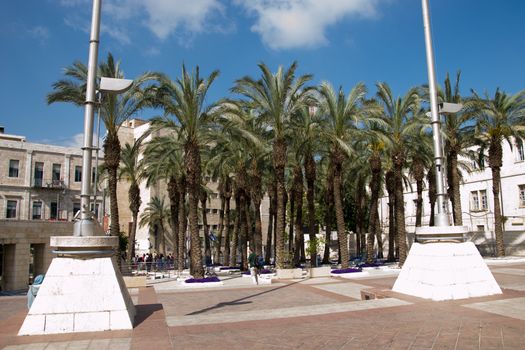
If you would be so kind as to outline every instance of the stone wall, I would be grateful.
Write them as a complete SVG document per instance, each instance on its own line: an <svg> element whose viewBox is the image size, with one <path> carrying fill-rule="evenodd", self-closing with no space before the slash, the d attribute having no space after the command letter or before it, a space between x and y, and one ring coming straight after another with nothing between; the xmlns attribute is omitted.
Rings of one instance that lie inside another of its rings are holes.
<svg viewBox="0 0 525 350"><path fill-rule="evenodd" d="M73 231L73 222L20 221L4 220L0 220L0 245L2 245L4 254L1 274L0 287L1 290L18 290L27 288L30 277L30 268L31 260L33 260L33 275L45 273L53 257L49 244L49 240L51 236L63 236L72 235ZM34 252L33 259L31 259L31 245Z"/></svg>

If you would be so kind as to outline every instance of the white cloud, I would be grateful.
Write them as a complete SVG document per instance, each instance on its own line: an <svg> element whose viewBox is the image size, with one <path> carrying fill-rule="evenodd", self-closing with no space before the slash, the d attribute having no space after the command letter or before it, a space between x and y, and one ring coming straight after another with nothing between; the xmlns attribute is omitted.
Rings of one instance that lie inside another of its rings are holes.
<svg viewBox="0 0 525 350"><path fill-rule="evenodd" d="M104 10L114 20L118 22L137 20L144 17L141 24L148 28L155 36L162 40L167 38L174 33L183 33L192 35L205 32L215 31L219 31L220 27L215 27L210 25L214 18L218 13L222 17L224 13L224 7L219 0L194 0L190 1L186 0L113 0L108 2Z"/></svg>
<svg viewBox="0 0 525 350"><path fill-rule="evenodd" d="M40 41L40 43L44 43L49 37L49 32L48 28L41 26L36 26L28 30L29 34L33 37Z"/></svg>
<svg viewBox="0 0 525 350"><path fill-rule="evenodd" d="M220 23L225 13L225 6L219 0L106 0L102 5L103 17L101 31L124 44L132 43L131 34L139 26L145 27L162 41L173 35L183 44L187 44L197 34L211 32L229 32L232 25ZM78 14L72 12L65 20L68 26L85 31L91 27L87 24L91 17L86 17L79 20ZM86 0L60 0L61 6L70 7L87 6Z"/></svg>
<svg viewBox="0 0 525 350"><path fill-rule="evenodd" d="M234 0L236 4L244 8L250 13L255 15L257 19L251 30L259 34L266 45L273 49L306 48L312 48L327 45L326 31L328 27L335 24L347 16L359 16L367 18L371 18L377 15L376 7L379 0L249 0Z"/></svg>

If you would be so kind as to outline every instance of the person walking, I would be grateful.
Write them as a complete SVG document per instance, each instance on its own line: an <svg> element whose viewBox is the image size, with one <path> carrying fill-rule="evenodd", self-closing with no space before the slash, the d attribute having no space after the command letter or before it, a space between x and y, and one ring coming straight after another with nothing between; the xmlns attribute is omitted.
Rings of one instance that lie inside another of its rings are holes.
<svg viewBox="0 0 525 350"><path fill-rule="evenodd" d="M257 255L254 251L250 246L250 253L248 259L250 271L253 283L258 285L258 259Z"/></svg>

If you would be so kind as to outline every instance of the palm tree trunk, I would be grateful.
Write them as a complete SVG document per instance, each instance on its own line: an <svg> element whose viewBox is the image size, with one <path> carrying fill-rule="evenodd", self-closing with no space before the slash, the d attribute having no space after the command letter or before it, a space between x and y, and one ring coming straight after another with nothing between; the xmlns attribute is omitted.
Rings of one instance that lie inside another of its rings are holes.
<svg viewBox="0 0 525 350"><path fill-rule="evenodd" d="M276 213L276 239L275 243L276 249L276 268L285 268L285 255L286 257L284 236L285 228L285 219L286 215L285 198L286 193L284 171L286 163L286 143L284 138L276 138L273 145L274 163L274 168L276 183L277 200Z"/></svg>
<svg viewBox="0 0 525 350"><path fill-rule="evenodd" d="M136 235L138 214L141 203L140 193L140 189L136 182L132 182L128 194L130 204L129 207L132 213L132 225L131 230L129 235L127 251L129 255L128 256L128 260L132 260L135 255L135 239Z"/></svg>
<svg viewBox="0 0 525 350"><path fill-rule="evenodd" d="M344 217L342 194L342 161L338 161L337 159L333 159L334 163L333 167L334 171L334 203L336 216L337 230L339 245L340 252L341 268L349 268L349 262L348 241L345 228ZM333 158L342 158L342 156L337 149L334 153Z"/></svg>
<svg viewBox="0 0 525 350"><path fill-rule="evenodd" d="M461 195L460 193L460 180L458 168L457 152L449 152L449 157L448 159L450 164L449 169L451 176L450 182L452 197L454 224L456 226L463 226L462 219Z"/></svg>
<svg viewBox="0 0 525 350"><path fill-rule="evenodd" d="M170 202L171 226L172 226L173 234L172 238L173 246L172 248L174 261L178 261L178 252L179 230L179 200L177 182L176 178L172 176L168 182L168 194Z"/></svg>
<svg viewBox="0 0 525 350"><path fill-rule="evenodd" d="M309 239L311 243L310 260L312 262L312 266L317 266L317 239L315 229L315 191L316 169L316 165L313 157L310 153L306 158L305 165L305 173L307 185L307 196L308 218L308 227Z"/></svg>
<svg viewBox="0 0 525 350"><path fill-rule="evenodd" d="M434 226L435 209L435 205L437 197L436 183L435 176L435 171L434 166L431 166L428 170L427 176L427 180L429 188L428 192L430 208L429 226Z"/></svg>
<svg viewBox="0 0 525 350"><path fill-rule="evenodd" d="M214 259L213 259L215 263L218 263L220 259L224 228L225 205L225 198L223 194L221 193L220 197L221 205L220 203L221 206L219 214L219 224L217 237L216 248L214 252Z"/></svg>
<svg viewBox="0 0 525 350"><path fill-rule="evenodd" d="M494 229L496 242L496 255L499 257L505 256L505 251L503 235L503 225L500 202L500 198L501 176L500 171L502 164L502 155L503 153L500 139L493 137L490 142L489 153L489 165L492 171L493 184L492 189L494 201L494 217L495 225Z"/></svg>
<svg viewBox="0 0 525 350"><path fill-rule="evenodd" d="M267 237L265 255L265 263L269 266L272 250L272 241L273 231L275 212L275 198L273 188L273 186L269 186L268 194L269 196L269 216L267 232Z"/></svg>
<svg viewBox="0 0 525 350"><path fill-rule="evenodd" d="M240 236L240 244L239 244L241 252L240 257L241 255L241 263L240 265L242 270L244 271L248 270L247 253L248 231L248 227L247 223L248 221L247 212L246 205L247 207L246 194L243 190L240 197L240 206L239 210L240 214L240 230L239 228Z"/></svg>
<svg viewBox="0 0 525 350"><path fill-rule="evenodd" d="M295 213L295 197L292 193L292 195L290 199L290 210L289 225L288 246L288 252L290 253L294 251L295 250L294 243ZM297 254L299 254L298 251ZM293 189L292 192L293 194ZM294 254L295 256L295 251Z"/></svg>
<svg viewBox="0 0 525 350"><path fill-rule="evenodd" d="M379 208L376 208L376 215L377 219L376 228L376 233L375 231L377 241L378 249L377 256L380 260L384 258L383 249L383 244L382 231L379 219Z"/></svg>
<svg viewBox="0 0 525 350"><path fill-rule="evenodd" d="M186 202L185 198L186 194L186 182L184 176L180 176L177 180L178 198L178 203L179 207L178 212L178 237L177 264L179 275L180 277L180 274L184 268L185 249L186 237L186 224L187 220L186 213Z"/></svg>
<svg viewBox="0 0 525 350"><path fill-rule="evenodd" d="M207 198L205 193L203 196L201 192L201 199L200 197L201 206L202 220L203 224L204 238L204 250L205 262L207 263L209 258L210 260L211 258L211 251L209 235L209 228L207 224L206 202Z"/></svg>
<svg viewBox="0 0 525 350"><path fill-rule="evenodd" d="M110 203L110 236L119 236L120 231L118 207L117 188L117 172L120 162L120 153L121 149L119 140L117 135L108 134L103 144L104 152L104 160L108 175L108 188ZM83 174L83 176L91 176L91 172L88 174Z"/></svg>
<svg viewBox="0 0 525 350"><path fill-rule="evenodd" d="M398 154L394 162L394 174L395 188L394 192L395 196L395 213L396 227L397 245L399 248L399 265L402 266L406 260L407 254L407 249L405 221L404 200L403 194L402 171L402 160L401 162L402 155Z"/></svg>
<svg viewBox="0 0 525 350"><path fill-rule="evenodd" d="M417 193L416 206L416 227L421 227L422 219L422 210L423 200L422 196L423 188L423 180L421 179L417 179L416 182Z"/></svg>
<svg viewBox="0 0 525 350"><path fill-rule="evenodd" d="M330 264L330 246L332 226L334 207L333 194L334 193L333 186L333 173L332 168L330 165L326 176L325 183L324 204L326 209L325 214L325 249L323 259L323 264Z"/></svg>
<svg viewBox="0 0 525 350"><path fill-rule="evenodd" d="M388 205L389 209L389 227L388 238L389 242L388 255L388 261L394 261L396 257L396 247L395 220L395 216L394 212L395 208L395 199L394 190L395 186L394 179L394 174L392 170L388 170L385 175L385 179L388 195L389 201Z"/></svg>
<svg viewBox="0 0 525 350"><path fill-rule="evenodd" d="M365 252L367 252L367 237L366 233L367 229L365 226L366 208L366 194L365 181L364 177L360 176L357 181L355 195L355 201L356 213L355 217L356 227L356 247L355 251L357 255L361 255Z"/></svg>
<svg viewBox="0 0 525 350"><path fill-rule="evenodd" d="M291 198L296 204L295 233L295 243L293 261L293 266L297 266L301 257L300 255L301 245L301 239L303 235L302 226L302 213L303 207L302 203L303 195L303 179L302 170L299 164L294 167L293 190ZM292 240L291 236L289 240Z"/></svg>
<svg viewBox="0 0 525 350"><path fill-rule="evenodd" d="M225 267L230 265L230 246L231 234L230 236L231 230L230 223L231 211L230 206L231 192L229 192L230 195L225 196L225 226L224 247L224 251L223 255L224 259L223 263Z"/></svg>
<svg viewBox="0 0 525 350"><path fill-rule="evenodd" d="M372 257L374 252L374 238L378 230L379 223L378 210L378 205L380 186L381 164L381 160L379 155L375 155L370 158L369 162L372 175L370 183L371 197L370 201L369 224L369 230L367 242L367 262L372 263L373 261Z"/></svg>
<svg viewBox="0 0 525 350"><path fill-rule="evenodd" d="M185 155L184 160L187 179L186 178L188 189L188 213L190 237L190 273L195 278L204 278L204 271L202 263L202 252L198 224L198 206L200 186L201 176L201 166L199 150L199 146L189 141L185 146Z"/></svg>
<svg viewBox="0 0 525 350"><path fill-rule="evenodd" d="M240 204L240 195L237 189L236 191L235 196L235 217L234 228L232 234L231 241L230 262L230 266L237 266L237 254L240 229L240 213L241 209Z"/></svg>

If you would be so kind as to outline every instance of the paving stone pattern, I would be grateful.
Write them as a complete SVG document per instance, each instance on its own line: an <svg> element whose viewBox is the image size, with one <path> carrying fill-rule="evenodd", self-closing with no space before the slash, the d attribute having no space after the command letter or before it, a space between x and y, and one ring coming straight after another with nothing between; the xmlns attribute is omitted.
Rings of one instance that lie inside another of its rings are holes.
<svg viewBox="0 0 525 350"><path fill-rule="evenodd" d="M234 282L218 288L188 291L164 286L158 289L151 287L141 288L132 292L137 308L136 327L131 331L117 331L22 337L15 336L27 312L25 296L0 297L0 348L12 350L33 349L154 349L386 349L525 349L525 263L490 267L503 291L502 295L479 298L436 302L395 293L390 290L396 278L389 275L349 281L337 278L281 281L278 285L255 286ZM384 299L365 301L358 300L359 293L363 288L373 295L381 295Z"/></svg>

